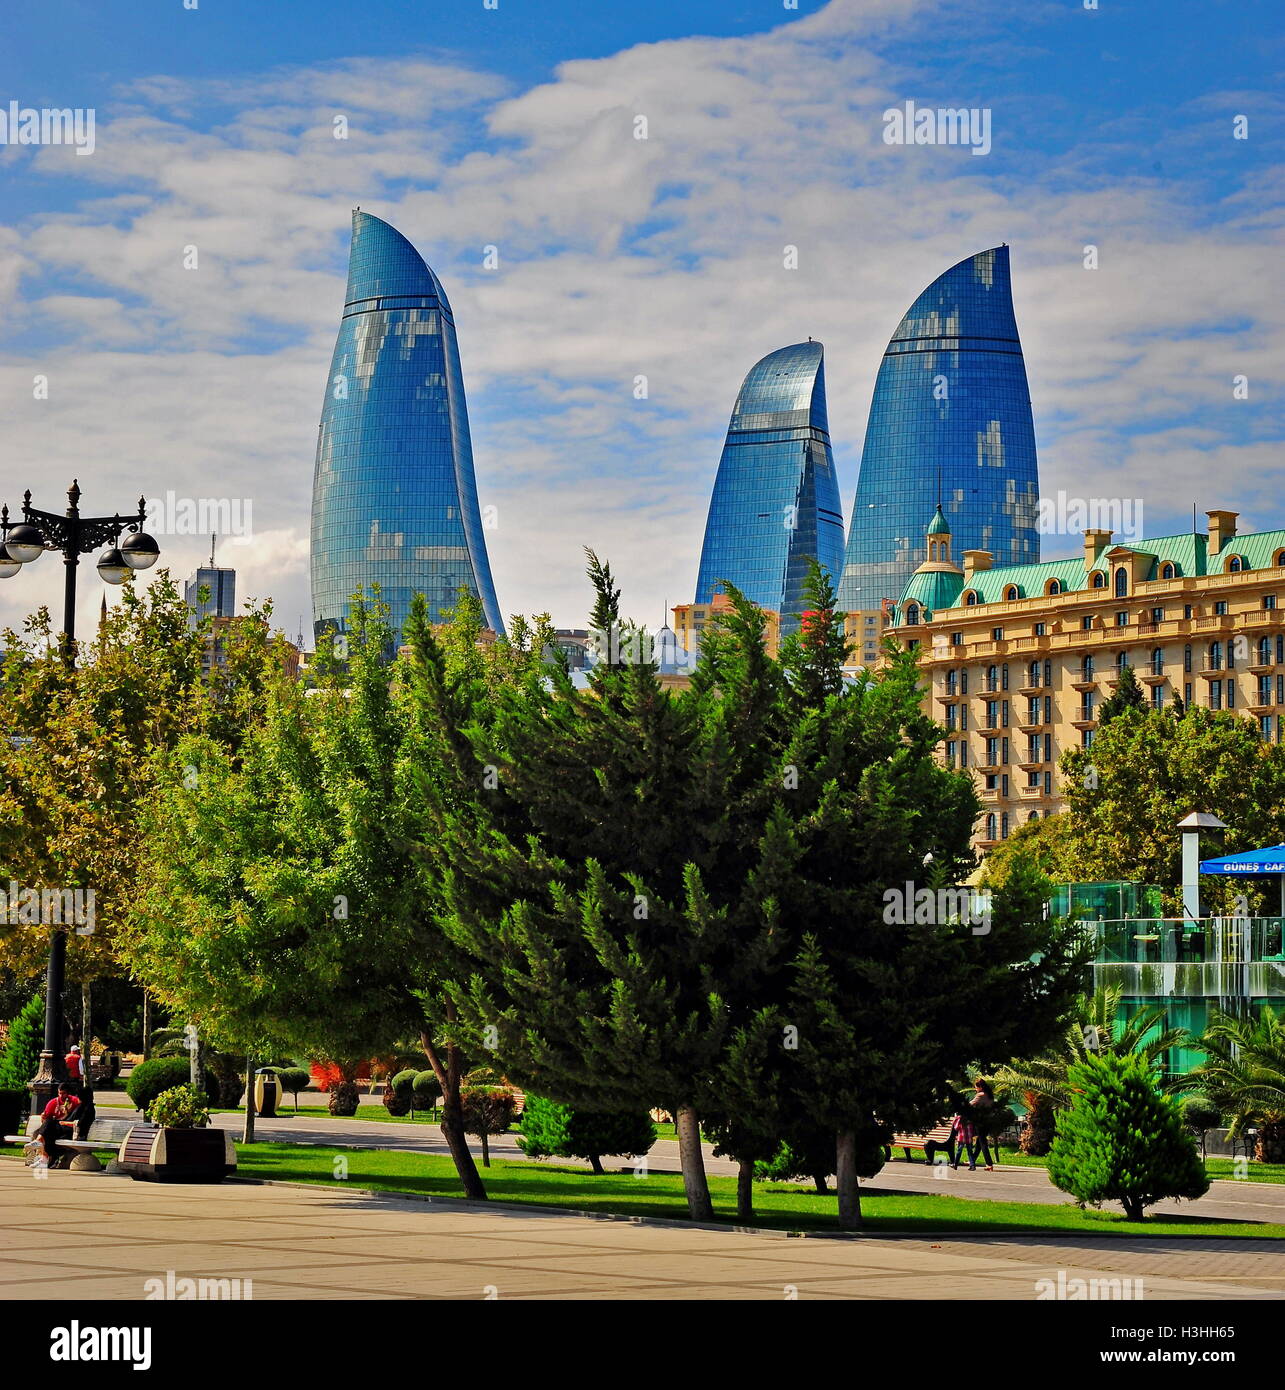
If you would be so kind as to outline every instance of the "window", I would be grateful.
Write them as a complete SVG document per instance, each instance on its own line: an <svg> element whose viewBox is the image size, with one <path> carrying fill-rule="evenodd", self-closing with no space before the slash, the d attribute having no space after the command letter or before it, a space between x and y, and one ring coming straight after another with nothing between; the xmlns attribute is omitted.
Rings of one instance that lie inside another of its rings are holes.
<svg viewBox="0 0 1285 1390"><path fill-rule="evenodd" d="M1006 662L1001 669L1001 689L1005 691L1009 690L1009 666Z"/></svg>
<svg viewBox="0 0 1285 1390"><path fill-rule="evenodd" d="M1150 661L1150 669L1152 675L1159 676L1163 674L1164 664L1164 652L1162 648L1157 647L1152 650Z"/></svg>
<svg viewBox="0 0 1285 1390"><path fill-rule="evenodd" d="M1114 592L1117 597L1127 596L1128 591L1128 571L1123 567L1118 567L1115 572Z"/></svg>
<svg viewBox="0 0 1285 1390"><path fill-rule="evenodd" d="M1040 787L1042 778L1041 773L1037 770L1033 770L1027 774L1027 787L1037 789Z"/></svg>
<svg viewBox="0 0 1285 1390"><path fill-rule="evenodd" d="M1094 658L1092 654L1086 654L1082 660L1082 666L1081 679L1085 682L1094 680Z"/></svg>
<svg viewBox="0 0 1285 1390"><path fill-rule="evenodd" d="M998 667L992 664L987 668L986 679L986 688L987 692L995 692L998 688Z"/></svg>
<svg viewBox="0 0 1285 1390"><path fill-rule="evenodd" d="M1118 611L1115 616L1116 627L1123 627L1128 625L1128 611Z"/></svg>
<svg viewBox="0 0 1285 1390"><path fill-rule="evenodd" d="M1164 700L1164 689L1163 685L1152 686L1151 697L1152 708L1158 710L1163 708Z"/></svg>
<svg viewBox="0 0 1285 1390"><path fill-rule="evenodd" d="M1276 696L1275 703L1278 705L1285 705L1285 675L1277 675L1276 680Z"/></svg>
<svg viewBox="0 0 1285 1390"><path fill-rule="evenodd" d="M1228 605L1226 600L1215 602L1214 609L1215 615L1226 615L1228 611Z"/></svg>
<svg viewBox="0 0 1285 1390"><path fill-rule="evenodd" d="M998 774L985 774L983 782L984 790L988 791L997 792L999 788Z"/></svg>
<svg viewBox="0 0 1285 1390"><path fill-rule="evenodd" d="M1238 555L1232 555L1228 560L1226 568L1229 573L1241 572L1244 566L1243 565L1242 557Z"/></svg>
<svg viewBox="0 0 1285 1390"><path fill-rule="evenodd" d="M1040 662L1037 660L1030 663L1028 667L1027 680L1028 686L1038 688L1040 684Z"/></svg>
<svg viewBox="0 0 1285 1390"><path fill-rule="evenodd" d="M1222 646L1221 642L1214 642L1209 645L1208 654L1208 669L1215 670L1221 670L1223 665Z"/></svg>
<svg viewBox="0 0 1285 1390"><path fill-rule="evenodd" d="M1150 621L1154 624L1158 624L1164 621L1164 610L1161 608L1152 608L1150 616Z"/></svg>
<svg viewBox="0 0 1285 1390"><path fill-rule="evenodd" d="M1095 589L1100 589L1106 587L1106 575L1101 571L1095 571L1092 576L1091 587Z"/></svg>
<svg viewBox="0 0 1285 1390"><path fill-rule="evenodd" d="M1044 718L1043 722L1047 724L1052 722L1052 696L1044 696Z"/></svg>
<svg viewBox="0 0 1285 1390"><path fill-rule="evenodd" d="M1081 744L1083 749L1088 749L1092 746L1094 730L1090 729L1085 729L1081 731Z"/></svg>
<svg viewBox="0 0 1285 1390"><path fill-rule="evenodd" d="M968 692L968 674L967 670L962 670L960 676L960 694L965 696Z"/></svg>
<svg viewBox="0 0 1285 1390"><path fill-rule="evenodd" d="M962 770L968 768L968 746L966 741L961 741L959 745L959 765Z"/></svg>
<svg viewBox="0 0 1285 1390"><path fill-rule="evenodd" d="M986 712L986 728L993 729L998 727L998 710L999 702L995 700L989 700L985 702Z"/></svg>
<svg viewBox="0 0 1285 1390"><path fill-rule="evenodd" d="M1222 682L1217 680L1210 683L1209 704L1209 708L1213 710L1220 710L1222 706Z"/></svg>
<svg viewBox="0 0 1285 1390"><path fill-rule="evenodd" d="M1092 615L1087 615L1081 618L1082 630L1090 630L1093 628L1094 622Z"/></svg>
<svg viewBox="0 0 1285 1390"><path fill-rule="evenodd" d="M1052 787L1052 772L1045 772L1044 777L1044 792L1046 796L1051 795Z"/></svg>
<svg viewBox="0 0 1285 1390"><path fill-rule="evenodd" d="M1052 745L1052 735L1046 733L1043 737L1043 762L1053 762Z"/></svg>
<svg viewBox="0 0 1285 1390"><path fill-rule="evenodd" d="M1236 655L1237 645L1245 640L1242 638L1238 637L1229 641L1227 645L1227 669L1231 670L1235 669L1236 663Z"/></svg>
<svg viewBox="0 0 1285 1390"><path fill-rule="evenodd" d="M1161 568L1161 572L1160 577L1165 580L1171 580L1176 577L1175 566L1170 562L1166 562Z"/></svg>
<svg viewBox="0 0 1285 1390"><path fill-rule="evenodd" d="M958 672L952 669L947 672L945 682L947 694L954 697L957 693L958 679Z"/></svg>
<svg viewBox="0 0 1285 1390"><path fill-rule="evenodd" d="M965 606L976 606L978 602L978 596L975 590L969 590L965 592L964 599Z"/></svg>
<svg viewBox="0 0 1285 1390"><path fill-rule="evenodd" d="M969 727L969 710L967 705L959 705L960 717L960 732L967 732Z"/></svg>
<svg viewBox="0 0 1285 1390"><path fill-rule="evenodd" d="M1184 672L1189 673L1192 671L1192 648L1189 644L1184 647L1183 668Z"/></svg>
<svg viewBox="0 0 1285 1390"><path fill-rule="evenodd" d="M1010 721L1010 702L1004 699L1001 703L1001 719L1002 727L1008 728Z"/></svg>
<svg viewBox="0 0 1285 1390"><path fill-rule="evenodd" d="M1127 654L1124 650L1116 653L1115 664L1117 674L1121 672L1127 664Z"/></svg>
<svg viewBox="0 0 1285 1390"><path fill-rule="evenodd" d="M1038 622L1034 624L1033 636L1041 637L1046 635L1046 624L1043 622Z"/></svg>
<svg viewBox="0 0 1285 1390"><path fill-rule="evenodd" d="M1276 595L1264 595L1262 598L1262 608L1266 611L1271 611L1276 609Z"/></svg>
<svg viewBox="0 0 1285 1390"><path fill-rule="evenodd" d="M1081 719L1085 721L1091 721L1095 718L1094 707L1095 693L1091 691L1085 693L1082 700L1081 709Z"/></svg>
<svg viewBox="0 0 1285 1390"><path fill-rule="evenodd" d="M1010 746L1008 737L1001 738L1001 765L1005 766L1009 765L1010 757Z"/></svg>
<svg viewBox="0 0 1285 1390"><path fill-rule="evenodd" d="M911 603L907 605L905 612L905 621L907 625L919 625L919 609L916 604Z"/></svg>
<svg viewBox="0 0 1285 1390"><path fill-rule="evenodd" d="M1193 605L1189 604L1184 604L1184 619L1188 620L1192 618L1193 614Z"/></svg>
<svg viewBox="0 0 1285 1390"><path fill-rule="evenodd" d="M1258 643L1258 655L1256 664L1263 665L1271 664L1271 642L1269 638L1263 636Z"/></svg>
<svg viewBox="0 0 1285 1390"><path fill-rule="evenodd" d="M1257 688L1258 692L1256 704L1264 705L1272 704L1272 693L1273 683L1271 675L1261 675L1258 679Z"/></svg>
<svg viewBox="0 0 1285 1390"><path fill-rule="evenodd" d="M1046 593L1050 596L1058 596L1063 592L1060 580L1054 578L1049 581L1046 587Z"/></svg>
<svg viewBox="0 0 1285 1390"><path fill-rule="evenodd" d="M951 634L951 646L961 646L963 643L963 632L955 632Z"/></svg>
<svg viewBox="0 0 1285 1390"><path fill-rule="evenodd" d="M1046 687L1052 685L1051 676L1051 660L1046 659L1043 668L1043 683Z"/></svg>
<svg viewBox="0 0 1285 1390"><path fill-rule="evenodd" d="M999 762L1000 741L998 737L989 737L985 740L986 750L986 766L996 766Z"/></svg>
<svg viewBox="0 0 1285 1390"><path fill-rule="evenodd" d="M986 834L985 838L992 841L997 838L997 818L996 814L992 812L987 815L986 820Z"/></svg>
<svg viewBox="0 0 1285 1390"><path fill-rule="evenodd" d="M947 706L946 710L945 727L950 731L954 731L957 726L957 706L952 704Z"/></svg>
<svg viewBox="0 0 1285 1390"><path fill-rule="evenodd" d="M1030 725L1036 725L1040 723L1040 700L1038 696L1030 698L1028 702L1028 713L1026 722Z"/></svg>
<svg viewBox="0 0 1285 1390"><path fill-rule="evenodd" d="M1020 597L1017 585L1008 585L1005 590L1005 599L1008 601L1015 601Z"/></svg>
<svg viewBox="0 0 1285 1390"><path fill-rule="evenodd" d="M1272 739L1272 733L1273 717L1270 715L1262 715L1259 720L1259 729L1260 737L1265 741L1270 742Z"/></svg>
<svg viewBox="0 0 1285 1390"><path fill-rule="evenodd" d="M999 627L992 629L992 640L998 642L1004 640L1004 629Z"/></svg>
<svg viewBox="0 0 1285 1390"><path fill-rule="evenodd" d="M1193 692L1193 688L1191 683L1184 683L1184 694L1183 698L1185 706L1189 708L1192 704Z"/></svg>
<svg viewBox="0 0 1285 1390"><path fill-rule="evenodd" d="M1026 761L1032 763L1041 761L1040 751L1041 745L1041 741L1039 735L1031 735L1028 740Z"/></svg>
<svg viewBox="0 0 1285 1390"><path fill-rule="evenodd" d="M1226 707L1228 710L1235 708L1235 683L1232 679L1226 682Z"/></svg>
<svg viewBox="0 0 1285 1390"><path fill-rule="evenodd" d="M1285 549L1277 552L1273 563L1278 567L1285 566Z"/></svg>
<svg viewBox="0 0 1285 1390"><path fill-rule="evenodd" d="M1009 813L1005 810L1001 815L1001 839L1007 839L1009 834Z"/></svg>
<svg viewBox="0 0 1285 1390"><path fill-rule="evenodd" d="M1039 820L1040 817L1040 813L1038 809L1033 809L1030 813L1028 820L1032 822ZM1035 783L1033 785L1038 786L1039 784L1037 774Z"/></svg>

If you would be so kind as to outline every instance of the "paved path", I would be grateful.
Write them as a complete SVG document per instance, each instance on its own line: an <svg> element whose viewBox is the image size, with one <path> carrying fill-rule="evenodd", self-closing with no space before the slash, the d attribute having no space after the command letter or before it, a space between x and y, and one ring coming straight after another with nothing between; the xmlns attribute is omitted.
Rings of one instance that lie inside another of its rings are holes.
<svg viewBox="0 0 1285 1390"><path fill-rule="evenodd" d="M586 1300L757 1299L1035 1299L1042 1279L1141 1279L1146 1300L1285 1299L1285 1266L1277 1243L1254 1240L1153 1240L1103 1237L799 1239L601 1220L555 1213L513 1212L283 1186L142 1184L123 1177L60 1171L38 1180L18 1163L0 1163L0 1298L15 1300L142 1300L148 1279L189 1278L252 1280L253 1299L565 1299Z"/></svg>
<svg viewBox="0 0 1285 1390"><path fill-rule="evenodd" d="M932 1193L984 1200L1017 1201L1041 1204L1064 1204L1070 1199L1050 1182L1043 1168L1001 1166L992 1172L931 1168L923 1162L908 1163L898 1157L874 1178L862 1182L862 1191ZM256 1120L256 1135L265 1139L447 1155L448 1150L437 1125L300 1116L287 1116ZM1163 1202L1148 1210L1158 1214L1285 1224L1285 1184L1214 1180L1208 1194L1197 1203ZM679 1172L678 1146L674 1140L658 1140L647 1157L650 1169L665 1172ZM489 1145L493 1156L522 1159L514 1134L493 1137ZM703 1145L709 1174L735 1175L736 1164L714 1156L711 1145ZM211 1119L239 1136L244 1121L240 1114L220 1113ZM480 1144L471 1143L480 1164ZM558 1160L573 1165L578 1160Z"/></svg>

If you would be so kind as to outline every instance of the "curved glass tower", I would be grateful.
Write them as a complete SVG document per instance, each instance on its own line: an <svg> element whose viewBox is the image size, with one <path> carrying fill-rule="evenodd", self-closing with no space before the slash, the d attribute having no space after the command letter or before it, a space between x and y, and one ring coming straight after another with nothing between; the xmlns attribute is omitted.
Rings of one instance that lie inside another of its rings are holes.
<svg viewBox="0 0 1285 1390"><path fill-rule="evenodd" d="M948 519L957 550L991 550L998 566L1039 560L1037 456L1027 376L1012 305L1008 247L981 251L949 269L916 298L887 345L874 388L838 598L844 611L878 609L882 599L898 599L917 566L925 560L923 521L940 501Z"/></svg>
<svg viewBox="0 0 1285 1390"><path fill-rule="evenodd" d="M780 614L782 636L797 629L809 559L815 557L837 581L843 554L843 526L839 493L829 437L825 397L822 343L811 341L776 350L755 364L744 379L732 413L710 503L697 582L696 604L709 603L721 581L730 581L757 605Z"/></svg>
<svg viewBox="0 0 1285 1390"><path fill-rule="evenodd" d="M314 477L311 536L311 575L315 634L345 625L352 593L378 583L395 631L401 635L414 593L426 595L432 621L440 620L464 586L480 598L488 626L504 631L490 571L478 503L464 390L452 311L440 282L410 243L391 226L368 213L354 211L346 298L321 417Z"/></svg>

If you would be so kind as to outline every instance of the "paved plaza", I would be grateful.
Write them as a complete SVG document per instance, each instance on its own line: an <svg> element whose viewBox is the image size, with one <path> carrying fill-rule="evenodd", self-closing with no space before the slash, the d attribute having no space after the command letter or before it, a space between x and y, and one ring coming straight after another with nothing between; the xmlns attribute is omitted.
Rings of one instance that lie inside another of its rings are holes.
<svg viewBox="0 0 1285 1390"><path fill-rule="evenodd" d="M466 1206L279 1185L180 1186L141 1183L122 1177L61 1171L39 1180L15 1161L0 1163L0 1297L11 1300L143 1300L148 1280L185 1279L250 1280L254 1300L447 1298L572 1299L1036 1299L1040 1279L1143 1279L1145 1299L1285 1299L1285 1265L1279 1244L1264 1240L1201 1240L1086 1237L792 1238Z"/></svg>

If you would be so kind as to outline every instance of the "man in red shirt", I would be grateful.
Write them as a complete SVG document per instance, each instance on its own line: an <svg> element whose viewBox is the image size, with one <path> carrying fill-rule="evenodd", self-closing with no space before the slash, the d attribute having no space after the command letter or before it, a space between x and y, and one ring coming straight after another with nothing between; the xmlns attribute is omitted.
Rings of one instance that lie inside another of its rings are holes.
<svg viewBox="0 0 1285 1390"><path fill-rule="evenodd" d="M74 1084L79 1084L82 1078L82 1054L80 1045L76 1043L65 1057L65 1063L69 1080Z"/></svg>
<svg viewBox="0 0 1285 1390"><path fill-rule="evenodd" d="M50 1100L42 1113L42 1123L35 1136L40 1140L47 1160L51 1166L64 1154L60 1154L56 1146L59 1139L72 1137L75 1126L75 1117L80 1105L79 1097L75 1095L70 1082L61 1082L56 1096Z"/></svg>

